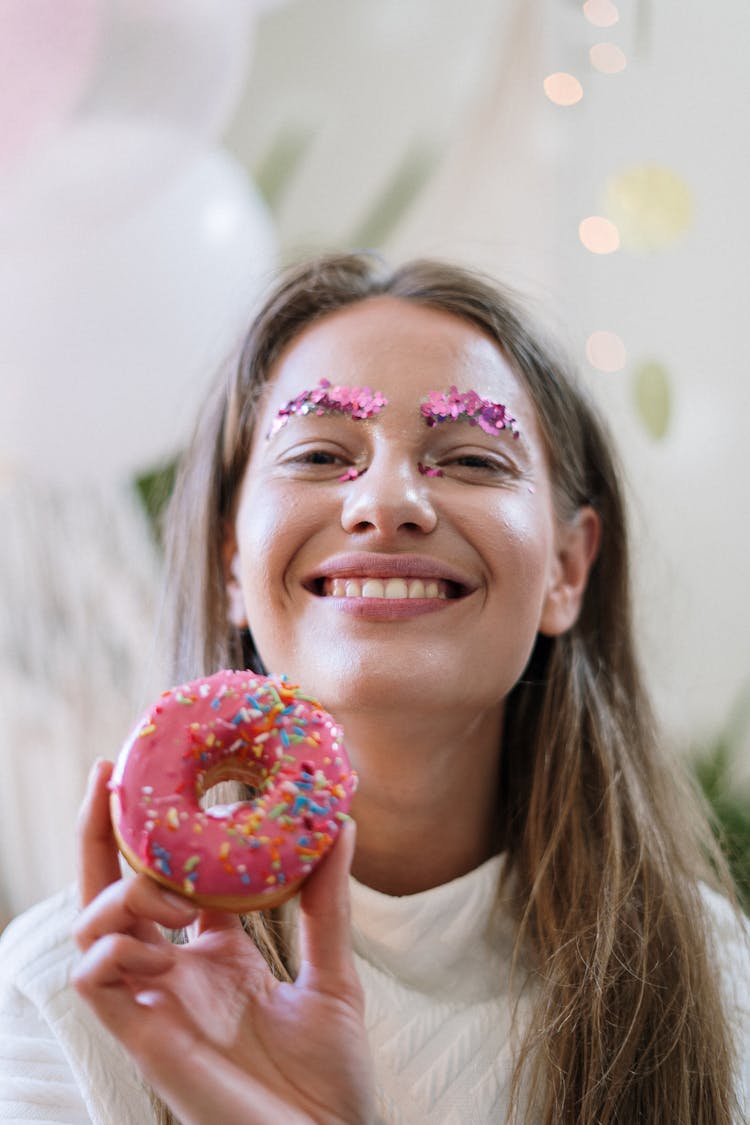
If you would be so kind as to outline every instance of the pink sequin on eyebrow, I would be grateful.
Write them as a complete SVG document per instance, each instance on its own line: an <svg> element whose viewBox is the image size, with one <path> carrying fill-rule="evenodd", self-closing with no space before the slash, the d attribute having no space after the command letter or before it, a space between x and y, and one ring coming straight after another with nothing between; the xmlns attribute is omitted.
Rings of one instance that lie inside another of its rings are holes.
<svg viewBox="0 0 750 1125"><path fill-rule="evenodd" d="M494 435L508 428L516 439L519 435L517 421L503 404L495 403L480 396L473 390L460 394L455 386L451 386L448 392L430 391L427 399L421 403L420 410L428 426L434 426L441 422L467 420L471 425L480 427L484 432Z"/></svg>
<svg viewBox="0 0 750 1125"><path fill-rule="evenodd" d="M374 417L387 405L388 401L379 391L373 391L368 387L350 387L332 384L328 379L321 379L314 389L304 391L299 395L285 404L278 412L267 435L268 439L280 430L293 415L303 416L312 413L320 415L342 414L356 419L368 419Z"/></svg>

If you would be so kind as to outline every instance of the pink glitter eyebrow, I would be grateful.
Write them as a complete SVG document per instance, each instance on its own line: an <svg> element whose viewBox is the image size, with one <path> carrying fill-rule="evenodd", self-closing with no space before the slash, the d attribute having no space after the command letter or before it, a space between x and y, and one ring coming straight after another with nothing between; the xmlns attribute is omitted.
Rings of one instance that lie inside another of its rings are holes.
<svg viewBox="0 0 750 1125"><path fill-rule="evenodd" d="M430 391L427 399L421 403L420 410L428 426L434 426L442 422L467 420L472 426L478 426L486 433L496 435L500 430L509 429L515 439L520 435L517 422L504 405L484 399L472 390L461 394L455 386L451 386L448 392Z"/></svg>
<svg viewBox="0 0 750 1125"><path fill-rule="evenodd" d="M321 379L314 389L304 391L299 395L285 404L278 412L267 435L267 440L274 435L295 415L303 416L309 414L324 415L341 414L357 419L368 419L374 417L387 405L388 401L379 391L373 391L368 387L350 387L332 384L328 379Z"/></svg>

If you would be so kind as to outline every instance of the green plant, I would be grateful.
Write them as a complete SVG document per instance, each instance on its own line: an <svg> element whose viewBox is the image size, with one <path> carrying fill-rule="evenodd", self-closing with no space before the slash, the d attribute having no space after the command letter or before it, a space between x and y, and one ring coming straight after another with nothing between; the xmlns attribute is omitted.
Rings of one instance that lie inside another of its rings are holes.
<svg viewBox="0 0 750 1125"><path fill-rule="evenodd" d="M745 690L725 729L710 745L694 756L692 763L693 773L711 809L714 831L727 859L743 907L750 915L750 786L737 784L733 765L736 760L741 738L750 718L750 692Z"/></svg>
<svg viewBox="0 0 750 1125"><path fill-rule="evenodd" d="M161 517L172 492L178 463L176 459L152 469L138 476L134 482L137 493L143 505L157 541L161 542Z"/></svg>

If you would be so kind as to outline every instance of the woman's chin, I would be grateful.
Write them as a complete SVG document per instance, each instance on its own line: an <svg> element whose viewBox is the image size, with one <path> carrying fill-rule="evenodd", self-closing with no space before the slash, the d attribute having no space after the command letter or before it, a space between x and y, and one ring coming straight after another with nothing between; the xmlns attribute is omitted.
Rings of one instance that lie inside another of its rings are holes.
<svg viewBox="0 0 750 1125"><path fill-rule="evenodd" d="M338 659L333 653L327 661L289 661L283 669L290 680L316 699L337 718L346 713L378 712L386 708L392 713L399 710L410 711L423 705L433 696L441 677L425 667L422 673L415 674L414 667L394 667L391 663L370 659Z"/></svg>

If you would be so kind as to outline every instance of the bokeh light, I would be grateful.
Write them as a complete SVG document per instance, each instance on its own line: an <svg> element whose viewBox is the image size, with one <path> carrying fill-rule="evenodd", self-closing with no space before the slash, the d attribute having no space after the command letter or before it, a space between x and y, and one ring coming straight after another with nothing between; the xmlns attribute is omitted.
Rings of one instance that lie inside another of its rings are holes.
<svg viewBox="0 0 750 1125"><path fill-rule="evenodd" d="M611 75L619 73L627 67L627 59L623 51L615 44L608 42L601 42L593 45L590 49L589 54L590 62L595 69L604 74Z"/></svg>
<svg viewBox="0 0 750 1125"><path fill-rule="evenodd" d="M586 19L592 24L597 27L611 27L619 21L619 12L616 5L610 0L587 0L583 5L583 12Z"/></svg>
<svg viewBox="0 0 750 1125"><path fill-rule="evenodd" d="M571 106L580 101L583 96L583 89L580 82L574 75L563 72L559 72L546 76L543 85L546 96L555 104L561 106Z"/></svg>
<svg viewBox="0 0 750 1125"><path fill-rule="evenodd" d="M599 216L589 216L579 223L579 238L585 248L594 254L608 254L617 250L620 245L620 236L616 225L605 217Z"/></svg>
<svg viewBox="0 0 750 1125"><path fill-rule="evenodd" d="M645 165L631 168L609 178L605 186L603 209L619 229L623 248L640 252L655 252L670 247L682 237L692 224L694 209L692 192L687 184L677 173L666 167L655 165Z"/></svg>
<svg viewBox="0 0 750 1125"><path fill-rule="evenodd" d="M623 341L615 332L600 330L594 332L588 337L585 348L587 359L594 368L605 373L614 373L624 369L626 362L626 350Z"/></svg>

